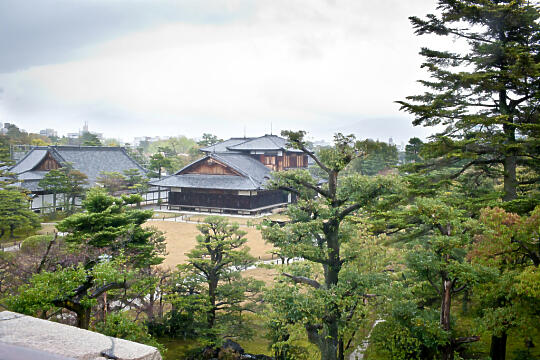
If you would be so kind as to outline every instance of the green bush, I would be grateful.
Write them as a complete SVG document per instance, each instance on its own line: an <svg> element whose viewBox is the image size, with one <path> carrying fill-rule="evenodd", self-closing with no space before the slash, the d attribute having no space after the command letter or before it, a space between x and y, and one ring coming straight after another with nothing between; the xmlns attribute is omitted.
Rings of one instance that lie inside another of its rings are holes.
<svg viewBox="0 0 540 360"><path fill-rule="evenodd" d="M396 360L417 359L421 359L422 345L418 339L414 337L410 330L393 321L387 321L377 325L374 329L371 338L371 340L377 349L379 353L385 354L390 359Z"/></svg>
<svg viewBox="0 0 540 360"><path fill-rule="evenodd" d="M155 347L163 354L165 350L164 346L158 343L148 332L148 328L144 325L136 322L131 319L124 313L109 313L104 322L100 322L95 325L95 331L99 332L105 335L145 344Z"/></svg>
<svg viewBox="0 0 540 360"><path fill-rule="evenodd" d="M49 242L53 240L53 235L35 235L27 238L21 243L21 251L24 252L29 253L38 251L42 249L45 249Z"/></svg>

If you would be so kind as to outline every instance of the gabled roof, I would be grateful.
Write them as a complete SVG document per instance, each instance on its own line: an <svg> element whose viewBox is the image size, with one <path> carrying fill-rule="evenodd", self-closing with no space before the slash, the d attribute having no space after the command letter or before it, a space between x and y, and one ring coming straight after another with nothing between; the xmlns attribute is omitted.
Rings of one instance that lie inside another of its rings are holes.
<svg viewBox="0 0 540 360"><path fill-rule="evenodd" d="M302 151L288 146L288 140L275 135L265 135L260 137L242 138L232 138L208 147L202 148L200 150L206 153L232 153L230 152L238 153L250 151L279 151L300 152Z"/></svg>
<svg viewBox="0 0 540 360"><path fill-rule="evenodd" d="M258 150L263 151L276 151L283 150L293 152L301 152L303 151L288 146L288 141L285 139L275 135L266 135L256 138L234 145L228 146L227 149L234 151L254 151Z"/></svg>
<svg viewBox="0 0 540 360"><path fill-rule="evenodd" d="M90 187L95 184L101 172L105 171L110 172L114 171L119 172L131 169L136 169L145 174L147 171L129 156L124 148L116 147L68 146L47 146L34 148L9 170L15 174L19 180L23 180L23 186L27 188L26 183L35 180L41 179L48 172L34 170L49 153L56 160L61 164L69 163L77 170L87 175Z"/></svg>
<svg viewBox="0 0 540 360"><path fill-rule="evenodd" d="M63 158L65 162L71 163L75 169L80 171L88 176L89 183L94 183L101 172L105 171L112 172L110 171L122 172L131 169L137 169L144 174L148 171L140 165L128 155L124 148L118 147L97 147L57 146L53 146L53 150Z"/></svg>
<svg viewBox="0 0 540 360"><path fill-rule="evenodd" d="M245 142L253 139L255 138L231 138L229 139L221 142L207 147L201 148L200 151L208 153L217 153L228 152L231 151L227 149L227 147L234 146Z"/></svg>
<svg viewBox="0 0 540 360"><path fill-rule="evenodd" d="M176 187L203 188L234 190L254 190L261 189L269 178L271 171L259 161L248 155L235 153L211 153L205 157L194 162L188 165L173 175L150 183L155 186ZM194 174L188 174L182 173L186 170L199 163L209 160L210 158L230 168L241 175L240 176L234 175Z"/></svg>
<svg viewBox="0 0 540 360"><path fill-rule="evenodd" d="M49 151L49 149L45 147L39 147L33 149L30 151L12 167L11 167L10 171L16 174L20 174L34 169L46 156Z"/></svg>

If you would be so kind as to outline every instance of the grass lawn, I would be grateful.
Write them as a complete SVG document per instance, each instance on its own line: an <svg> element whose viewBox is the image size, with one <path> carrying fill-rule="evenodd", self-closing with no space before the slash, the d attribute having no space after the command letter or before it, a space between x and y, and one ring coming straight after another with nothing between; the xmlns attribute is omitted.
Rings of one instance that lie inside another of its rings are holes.
<svg viewBox="0 0 540 360"><path fill-rule="evenodd" d="M199 346L199 344L194 340L171 339L167 338L157 338L156 340L167 348L167 350L163 356L163 360L175 360L184 359L188 351L189 351Z"/></svg>
<svg viewBox="0 0 540 360"><path fill-rule="evenodd" d="M152 221L146 223L146 226L152 226L165 233L168 254L163 264L164 267L174 268L178 264L183 263L187 258L185 254L195 247L196 243L196 237L199 233L196 224L166 221ZM242 230L247 232L247 245L250 249L251 255L262 260L268 260L272 258L270 252L273 248L270 244L266 244L262 238L260 231L254 228L242 228Z"/></svg>
<svg viewBox="0 0 540 360"><path fill-rule="evenodd" d="M280 214L273 214L262 217L251 217L223 216L228 220L232 223L232 222L236 222L240 225L246 225L250 224L254 225L259 224L264 220L268 219L269 220L274 220L285 221L288 219L286 215ZM188 215L190 221L194 221L201 222L208 216L213 215L211 214L206 215L200 214L202 215Z"/></svg>
<svg viewBox="0 0 540 360"><path fill-rule="evenodd" d="M0 237L0 244L3 244L4 246L18 243L30 236L37 234L43 235L44 234L52 234L55 230L55 225L41 225L40 229L33 231L15 231L14 235L14 239L9 239L9 231L7 231L1 239Z"/></svg>
<svg viewBox="0 0 540 360"><path fill-rule="evenodd" d="M56 229L55 225L51 224L49 224L43 225L42 223L41 227L42 228L35 233L42 235L53 234L56 230Z"/></svg>
<svg viewBox="0 0 540 360"><path fill-rule="evenodd" d="M178 213L164 212L154 211L152 218L155 219L166 219L178 217L185 215L186 214Z"/></svg>

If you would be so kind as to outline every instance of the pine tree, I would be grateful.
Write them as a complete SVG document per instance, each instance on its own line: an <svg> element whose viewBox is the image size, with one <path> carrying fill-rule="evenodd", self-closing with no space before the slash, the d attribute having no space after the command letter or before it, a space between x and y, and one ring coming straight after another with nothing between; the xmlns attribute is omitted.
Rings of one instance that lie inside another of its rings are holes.
<svg viewBox="0 0 540 360"><path fill-rule="evenodd" d="M9 231L10 239L13 239L15 230L23 231L27 230L31 230L39 227L39 218L35 213L30 210L28 200L25 194L15 189L2 189L0 192L0 238L4 235L6 231Z"/></svg>
<svg viewBox="0 0 540 360"><path fill-rule="evenodd" d="M297 285L290 284L278 294L278 303L286 302L289 306L284 310L291 324L302 324L306 330L309 341L318 347L322 360L344 359L344 335L354 317L361 308L358 303L365 294L368 283L357 270L350 268L355 256L345 252L352 234L349 218L359 210L368 208L375 203L392 201L391 192L395 191L395 182L391 178L362 176L358 174L343 176L342 172L352 160L367 153L364 143L355 141L354 135L335 134L333 147L322 149L317 155L307 148L303 131L296 132L284 131L282 135L287 136L291 146L301 150L316 162L328 181L322 184L305 170L291 170L275 174L270 184L272 188L292 192L298 197L298 203L290 206L287 213L291 219L290 223L282 227L276 225L263 228L263 237L277 248L280 256L286 258L305 258L305 263L313 267L313 271L294 272L281 274ZM318 282L314 276L318 267L322 268L322 281Z"/></svg>
<svg viewBox="0 0 540 360"><path fill-rule="evenodd" d="M202 304L206 317L205 337L211 344L215 344L218 340L217 336L227 329L237 336L247 328L241 325L243 320L239 317L242 311L254 311L254 302L249 298L256 296L260 291L262 283L249 278L241 277L241 271L255 264L255 259L249 253L249 248L245 246L247 239L245 238L246 232L240 230L237 223L229 223L227 219L219 216L210 216L205 218L204 223L196 226L201 233L197 237L197 244L187 255L187 263L177 266L185 280L180 283L194 282L201 296L197 296L184 292L182 301L184 306L188 305L186 301L190 302L189 306L193 306L194 302ZM231 331L235 326L237 331ZM179 284L178 289L183 286Z"/></svg>
<svg viewBox="0 0 540 360"><path fill-rule="evenodd" d="M422 167L430 169L435 165L455 166L453 177L459 176L469 169L479 170L501 180L503 184L503 200L513 202L506 205L529 212L540 199L539 189L540 177L540 144L539 140L540 128L540 40L539 7L523 0L438 0L440 15L428 14L425 20L414 16L410 18L417 35L429 34L452 37L468 45L468 49L461 52L423 48L420 53L425 59L422 67L428 70L432 79L419 81L428 90L421 95L407 97L407 101L398 101L404 110L415 116L414 125L433 126L444 126L443 130L432 137L433 141L425 145L424 155L431 157Z"/></svg>

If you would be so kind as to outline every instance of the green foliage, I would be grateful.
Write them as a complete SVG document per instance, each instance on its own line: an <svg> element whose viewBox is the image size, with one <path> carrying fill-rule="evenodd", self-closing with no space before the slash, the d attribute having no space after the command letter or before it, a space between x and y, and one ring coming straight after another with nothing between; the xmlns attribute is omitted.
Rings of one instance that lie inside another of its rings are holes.
<svg viewBox="0 0 540 360"><path fill-rule="evenodd" d="M91 133L86 131L79 137L79 141L80 145L85 146L101 146L103 145L96 134Z"/></svg>
<svg viewBox="0 0 540 360"><path fill-rule="evenodd" d="M54 236L52 235L32 235L34 236L27 237L21 244L20 250L23 252L35 252L39 249L45 248L47 244L53 240Z"/></svg>
<svg viewBox="0 0 540 360"><path fill-rule="evenodd" d="M34 230L40 226L39 217L29 209L28 199L26 195L15 189L2 189L0 192L0 238L4 236L5 232L9 230L10 238L11 240L14 236L15 231L21 232Z"/></svg>
<svg viewBox="0 0 540 360"><path fill-rule="evenodd" d="M262 287L262 283L249 278L243 278L239 272L254 264L255 260L249 253L249 249L245 245L245 232L241 231L237 223L230 224L226 218L218 216L205 217L204 223L197 226L201 234L197 236L197 245L187 255L188 259L186 264L178 265L180 279L176 279L175 296L171 300L176 310L175 317L168 320L201 323L203 315L205 319L205 325L200 327L197 332L210 344L217 344L222 335L242 337L250 337L249 324L242 320L241 315L243 311L256 311L255 301Z"/></svg>
<svg viewBox="0 0 540 360"><path fill-rule="evenodd" d="M409 328L401 326L396 322L390 321L386 321L376 326L372 333L371 340L373 344L378 347L379 352L384 353L390 359L401 360L414 359L419 360L421 359L422 347L421 342L411 334L411 330Z"/></svg>
<svg viewBox="0 0 540 360"><path fill-rule="evenodd" d="M103 322L98 322L96 325L94 330L105 335L118 338L145 344L147 345L156 347L163 356L165 348L157 342L157 340L150 335L146 326L136 322L128 317L126 313L121 312L107 313L107 315Z"/></svg>
<svg viewBox="0 0 540 360"><path fill-rule="evenodd" d="M223 141L223 140L212 134L208 133L204 133L202 136L202 140L196 143L201 147L207 147Z"/></svg>
<svg viewBox="0 0 540 360"><path fill-rule="evenodd" d="M432 142L423 145L421 156L427 161L415 168L430 171L437 166L455 166L452 176L457 177L467 171L481 172L493 178L500 179L503 184L503 201L512 201L513 211L528 212L540 201L538 147L538 137L540 129L538 106L540 99L540 56L540 22L540 9L532 2L521 0L488 1L438 0L439 15L429 14L424 20L414 16L410 19L418 35L430 34L453 37L468 48L464 51L456 52L461 46L445 50L422 49L421 54L426 59L422 67L428 71L431 79L419 81L427 89L424 94L407 97L407 101L398 101L402 109L416 116L413 125L440 126L444 129L432 137Z"/></svg>
<svg viewBox="0 0 540 360"><path fill-rule="evenodd" d="M86 198L83 202L84 213L75 214L61 221L57 226L58 230L69 233L65 236L66 242L76 247L83 245L88 246L97 253L106 250L108 254L113 256L122 253L129 257L133 263L139 266L160 264L163 260L163 255L165 251L164 238L152 228L142 228L142 224L152 217L152 211L145 211L132 208L129 204L140 202L140 195L125 196L121 198L116 198L106 194L102 189L94 188L89 191Z"/></svg>
<svg viewBox="0 0 540 360"><path fill-rule="evenodd" d="M362 175L368 175L373 176L384 170L389 169L398 164L398 153L397 148L393 145L389 145L383 142L377 142L368 139L358 143L356 147L363 149L367 156L355 159L351 162L348 168L349 172L356 172Z"/></svg>
<svg viewBox="0 0 540 360"><path fill-rule="evenodd" d="M102 171L97 179L97 182L102 185L105 190L111 195L115 195L122 190L126 190L128 186L126 176L119 172L114 171L110 172L106 171Z"/></svg>
<svg viewBox="0 0 540 360"><path fill-rule="evenodd" d="M422 153L423 144L424 144L422 140L416 137L412 137L414 138L409 139L409 143L405 146L405 161L408 163L414 163L419 162L422 160L421 151Z"/></svg>
<svg viewBox="0 0 540 360"><path fill-rule="evenodd" d="M154 171L156 173L151 176L156 176L160 178L161 178L162 169L165 168L165 169L169 168L170 169L172 165L172 163L171 159L166 157L163 153L155 153L150 157L149 168L148 166L149 169Z"/></svg>
<svg viewBox="0 0 540 360"><path fill-rule="evenodd" d="M56 299L75 294L75 289L85 281L87 275L86 270L81 266L74 268L66 268L51 272L46 271L32 276L29 283L20 287L16 296L11 296L4 300L8 308L13 311L33 316L41 314L39 313L57 309L53 303Z"/></svg>
<svg viewBox="0 0 540 360"><path fill-rule="evenodd" d="M490 278L488 282L477 287L475 301L478 306L477 311L481 318L481 324L494 335L500 337L512 328L516 327L527 330L535 327L540 319L536 310L540 305L540 277L538 269L540 262L540 250L538 239L538 231L540 227L540 205L528 216L520 216L516 214L507 212L500 208L487 208L482 211L480 220L484 227L482 233L476 237L473 250L469 255L472 261L489 267L498 273L497 277Z"/></svg>
<svg viewBox="0 0 540 360"><path fill-rule="evenodd" d="M309 341L319 348L322 359L334 359L341 356L339 342L347 343L354 335L354 331L365 315L365 308L362 303L362 297L371 292L383 281L385 277L377 276L370 271L382 270L380 265L369 267L361 261L366 260L360 254L371 245L370 236L362 227L354 215L362 210L367 211L376 205L388 203L399 186L396 178L368 177L359 175L343 176L339 174L356 158L367 155L366 143L356 142L354 135L336 134L334 147L321 149L317 155L310 151L304 141L305 132L283 132L289 139L290 144L312 157L322 171L326 173L327 183L321 185L305 169L276 173L270 183L271 188L289 191L297 194L298 202L289 206L287 212L291 221L282 227L266 224L262 227L263 237L277 248L279 256L285 258L301 258L306 261L302 264L295 264L283 270L283 285L276 286L267 293L267 300L278 314L281 323L294 327L301 326L306 329ZM285 339L286 334L278 335Z"/></svg>
<svg viewBox="0 0 540 360"><path fill-rule="evenodd" d="M70 200L71 198L71 211L74 211L75 203L75 199L84 195L85 191L85 187L88 183L87 180L87 176L74 168L68 163L58 169L52 169L45 175L43 179L39 181L39 185L45 192L53 194L53 209L56 211L57 194L63 194L64 202L64 208L68 209Z"/></svg>

